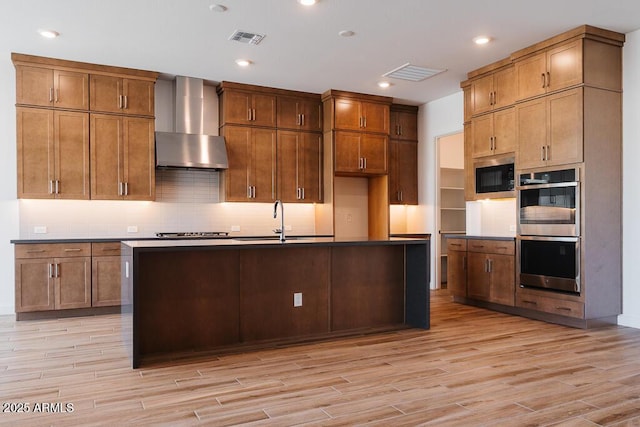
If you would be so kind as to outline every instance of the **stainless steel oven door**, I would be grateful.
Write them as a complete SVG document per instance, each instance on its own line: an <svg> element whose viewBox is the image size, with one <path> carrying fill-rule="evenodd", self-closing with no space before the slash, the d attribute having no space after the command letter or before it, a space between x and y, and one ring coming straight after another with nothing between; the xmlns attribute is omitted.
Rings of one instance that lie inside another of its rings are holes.
<svg viewBox="0 0 640 427"><path fill-rule="evenodd" d="M580 182L566 182L560 183L519 186L517 192L518 218L518 234L534 236L580 236Z"/></svg>
<svg viewBox="0 0 640 427"><path fill-rule="evenodd" d="M554 237L532 236L519 236L518 240L519 266L519 283L521 287L542 288L548 290L578 294L581 292L580 273L580 237Z"/></svg>

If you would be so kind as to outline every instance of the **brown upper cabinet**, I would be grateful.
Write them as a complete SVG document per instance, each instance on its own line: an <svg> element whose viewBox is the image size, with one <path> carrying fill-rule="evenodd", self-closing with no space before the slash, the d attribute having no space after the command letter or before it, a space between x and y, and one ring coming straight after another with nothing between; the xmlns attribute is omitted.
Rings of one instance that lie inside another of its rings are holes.
<svg viewBox="0 0 640 427"><path fill-rule="evenodd" d="M397 105L399 104L393 104L390 111L390 135L391 139L418 141L417 111L417 107Z"/></svg>
<svg viewBox="0 0 640 427"><path fill-rule="evenodd" d="M473 158L505 154L514 152L516 148L516 131L515 110L514 107L487 114L471 118L471 127L472 153Z"/></svg>
<svg viewBox="0 0 640 427"><path fill-rule="evenodd" d="M90 114L90 121L91 140L90 144L91 184L91 198L105 200L155 200L155 167L154 120L146 118L104 114Z"/></svg>
<svg viewBox="0 0 640 427"><path fill-rule="evenodd" d="M89 113L36 108L16 107L17 127L17 158L18 186L17 193L20 198L89 199Z"/></svg>
<svg viewBox="0 0 640 427"><path fill-rule="evenodd" d="M381 104L359 101L351 99L336 99L335 104L335 125L337 129L350 130L359 130L368 132L385 133L389 133L389 107L385 105Z"/></svg>
<svg viewBox="0 0 640 427"><path fill-rule="evenodd" d="M219 112L220 116L220 126L227 124L233 124L257 126L272 127L276 127L277 120L276 95L270 92L265 88L228 82L222 82L217 88L221 108Z"/></svg>
<svg viewBox="0 0 640 427"><path fill-rule="evenodd" d="M66 109L87 110L89 102L89 75L84 72L78 72L60 69L46 68L23 65L16 65L16 104L21 105L27 105Z"/></svg>
<svg viewBox="0 0 640 427"><path fill-rule="evenodd" d="M588 26L584 26L514 53L510 57L514 61L517 87L517 96L516 100L520 101L582 84L599 88L618 91L622 90L621 55L621 46L625 38L617 33Z"/></svg>
<svg viewBox="0 0 640 427"><path fill-rule="evenodd" d="M516 96L516 83L514 69L511 65L474 79L471 82L471 115L475 115L489 112L498 109L508 107L514 103Z"/></svg>
<svg viewBox="0 0 640 427"><path fill-rule="evenodd" d="M405 141L393 139L389 141L389 200L391 204L407 204L418 205L418 200L417 156L418 144L414 141Z"/></svg>
<svg viewBox="0 0 640 427"><path fill-rule="evenodd" d="M117 113L129 115L154 116L154 89L155 81L151 81L118 77L105 75L96 75L92 74L90 77L90 111L97 112Z"/></svg>
<svg viewBox="0 0 640 427"><path fill-rule="evenodd" d="M517 128L518 152L517 159L518 167L523 169L583 162L583 88L571 89L541 98L537 98L517 105Z"/></svg>
<svg viewBox="0 0 640 427"><path fill-rule="evenodd" d="M278 175L277 179L278 197L284 202L294 202L311 203L322 202L323 198L322 189L322 135L318 133L277 130L277 163Z"/></svg>
<svg viewBox="0 0 640 427"><path fill-rule="evenodd" d="M286 129L322 132L322 104L319 96L314 96L313 98L301 97L277 96L277 125L278 129Z"/></svg>
<svg viewBox="0 0 640 427"><path fill-rule="evenodd" d="M372 134L357 132L335 131L335 159L334 171L336 174L359 175L380 175L388 173L388 161L387 157L388 149L388 139L387 135Z"/></svg>

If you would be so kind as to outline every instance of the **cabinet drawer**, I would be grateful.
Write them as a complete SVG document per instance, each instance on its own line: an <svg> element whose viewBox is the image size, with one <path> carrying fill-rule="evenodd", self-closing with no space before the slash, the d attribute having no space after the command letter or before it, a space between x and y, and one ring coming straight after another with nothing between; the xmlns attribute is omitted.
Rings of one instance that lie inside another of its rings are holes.
<svg viewBox="0 0 640 427"><path fill-rule="evenodd" d="M55 257L74 257L91 256L91 243L41 243L37 244L15 244L15 259L29 259Z"/></svg>
<svg viewBox="0 0 640 427"><path fill-rule="evenodd" d="M578 318L584 318L584 303L553 298L536 295L527 295L517 294L516 305L519 307L531 309L553 314Z"/></svg>
<svg viewBox="0 0 640 427"><path fill-rule="evenodd" d="M103 242L97 243L95 242L91 244L91 250L92 256L120 256L121 244L118 240L118 242Z"/></svg>
<svg viewBox="0 0 640 427"><path fill-rule="evenodd" d="M447 239L447 251L467 251L467 240L465 239Z"/></svg>
<svg viewBox="0 0 640 427"><path fill-rule="evenodd" d="M468 243L468 251L473 252L491 253L496 254L511 255L515 254L515 241L487 240L470 240Z"/></svg>

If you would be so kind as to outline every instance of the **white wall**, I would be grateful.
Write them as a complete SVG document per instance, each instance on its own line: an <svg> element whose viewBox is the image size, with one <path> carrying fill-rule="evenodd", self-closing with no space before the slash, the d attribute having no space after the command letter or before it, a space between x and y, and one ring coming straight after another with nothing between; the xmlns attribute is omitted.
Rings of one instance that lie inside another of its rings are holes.
<svg viewBox="0 0 640 427"><path fill-rule="evenodd" d="M463 130L464 115L463 110L463 94L461 91L454 94L426 104L420 107L418 115L419 142L418 151L419 206L407 212L408 231L432 233L431 248L431 265L435 267L436 257L436 239L440 236L436 236L436 181L437 161L436 138ZM435 275L435 268L431 268L431 288L435 286L436 282Z"/></svg>
<svg viewBox="0 0 640 427"><path fill-rule="evenodd" d="M16 177L16 147L15 92L15 73L10 58L10 52L0 49L0 102L0 252L0 314L12 314L14 310L14 252L10 240L19 237L18 205L16 199L17 182Z"/></svg>
<svg viewBox="0 0 640 427"><path fill-rule="evenodd" d="M637 245L640 240L640 222L638 221L640 209L640 191L637 168L640 161L640 122L637 115L640 110L640 47L640 31L635 31L626 35L626 40L623 52L623 199L623 315L619 317L619 324L634 327L640 329L640 252Z"/></svg>

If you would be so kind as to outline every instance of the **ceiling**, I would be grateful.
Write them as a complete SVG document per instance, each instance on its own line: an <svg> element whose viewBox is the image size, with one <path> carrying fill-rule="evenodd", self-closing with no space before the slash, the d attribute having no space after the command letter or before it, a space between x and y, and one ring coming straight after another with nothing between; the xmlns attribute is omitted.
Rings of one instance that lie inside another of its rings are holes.
<svg viewBox="0 0 640 427"><path fill-rule="evenodd" d="M74 0L11 0L0 5L0 48L9 62L9 51L65 59L158 71L168 76L181 75L202 78L211 82L230 81L318 93L333 89L391 96L397 101L418 105L459 91L459 82L465 79L467 72L508 56L511 52L583 24L587 24L625 33L640 29L640 0L394 0L320 0L314 7L306 7L293 0ZM390 78L392 85L385 90L376 86L382 75L406 63L429 68L446 69L444 73L417 83ZM258 46L228 40L235 29L267 35ZM57 39L43 39L36 31L42 28L54 29L61 34ZM471 39L482 34L491 36L494 40L486 46L476 46ZM248 68L240 68L235 62L239 57L253 61ZM226 6L225 12L211 11L212 3ZM352 38L339 36L341 30L354 31Z"/></svg>

